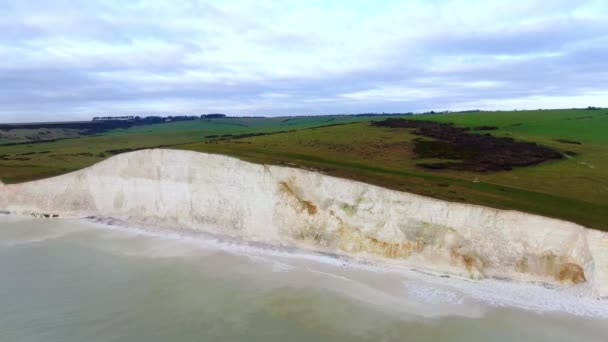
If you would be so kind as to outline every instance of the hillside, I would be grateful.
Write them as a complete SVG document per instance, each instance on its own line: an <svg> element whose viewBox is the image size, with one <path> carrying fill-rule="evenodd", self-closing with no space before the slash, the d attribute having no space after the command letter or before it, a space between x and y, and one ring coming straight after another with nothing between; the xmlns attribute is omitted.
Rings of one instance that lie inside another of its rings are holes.
<svg viewBox="0 0 608 342"><path fill-rule="evenodd" d="M397 267L403 267L472 279L495 278L563 285L585 284L586 294L603 297L608 294L608 234L587 229L574 223L513 211L506 211L480 206L452 203L295 168L254 164L226 156L168 149L153 149L121 154L78 172L43 180L12 185L0 185L0 208L12 213L52 218L64 217L108 217L125 223L145 227L151 231L169 229L192 235L210 233L267 246L291 247Z"/></svg>
<svg viewBox="0 0 608 342"><path fill-rule="evenodd" d="M462 151L452 150L450 155L436 154L436 149L424 156L415 148L422 140L435 147L437 139L417 135L414 128L384 127L372 126L370 117L337 117L224 119L210 122L187 122L110 131L99 136L28 145L0 146L0 178L7 183L38 179L79 169L121 152L158 146L230 155L256 163L279 164L317 170L327 174L451 201L484 205L505 209L514 209L567 220L603 230L608 230L608 144L608 110L555 110L458 113L442 115L407 116L411 119L453 124L459 128L469 128L468 133L510 138L517 142L533 142L559 152L561 159L552 159L528 166L514 166L511 170L485 171L423 168L421 164L457 163ZM385 120L376 116L373 120ZM266 135L249 136L262 133Z"/></svg>

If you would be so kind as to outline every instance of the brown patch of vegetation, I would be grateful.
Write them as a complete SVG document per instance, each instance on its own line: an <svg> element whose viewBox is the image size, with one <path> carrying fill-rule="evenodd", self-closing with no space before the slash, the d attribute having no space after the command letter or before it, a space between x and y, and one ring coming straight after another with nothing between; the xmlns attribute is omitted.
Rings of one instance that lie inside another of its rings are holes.
<svg viewBox="0 0 608 342"><path fill-rule="evenodd" d="M279 184L282 191L297 200L300 205L302 210L306 210L311 216L316 214L318 210L316 206L310 201L304 200L297 196L291 187L285 181L281 181Z"/></svg>
<svg viewBox="0 0 608 342"><path fill-rule="evenodd" d="M462 255L462 260L466 268L469 272L471 272L473 268L475 259L472 257L468 255Z"/></svg>
<svg viewBox="0 0 608 342"><path fill-rule="evenodd" d="M289 185L285 181L281 181L279 184L282 191L290 195L295 197L295 195L293 191Z"/></svg>
<svg viewBox="0 0 608 342"><path fill-rule="evenodd" d="M399 242L387 242L364 234L358 229L342 225L339 230L340 235L338 248L351 253L367 252L373 254L382 256L393 259L398 258L405 258L411 256L412 252L421 252L424 248L424 243L421 241L409 242L411 241Z"/></svg>
<svg viewBox="0 0 608 342"><path fill-rule="evenodd" d="M516 268L519 272L552 277L558 282L565 283L577 284L586 282L586 277L582 267L574 263L570 263L566 261L564 256L557 256L550 251L539 256L527 256L520 260L516 266Z"/></svg>
<svg viewBox="0 0 608 342"><path fill-rule="evenodd" d="M372 126L399 128L415 128L414 134L436 139L436 141L416 139L414 151L419 158L432 158L458 160L458 162L428 163L419 163L418 166L429 169L446 169L476 171L480 172L510 170L514 167L534 165L548 160L564 158L561 153L548 147L530 142L515 141L514 139L496 137L489 134L471 134L469 128L460 128L450 124L425 121L391 118L381 121L373 122Z"/></svg>
<svg viewBox="0 0 608 342"><path fill-rule="evenodd" d="M457 249L451 249L450 252L452 260L456 261L460 261L465 267L467 271L471 274L477 269L476 265L476 257L465 254L461 254Z"/></svg>
<svg viewBox="0 0 608 342"><path fill-rule="evenodd" d="M416 154L417 158L428 158L451 159L461 159L466 160L474 158L477 154L475 150L469 149L459 148L447 142L431 140L417 140L415 144L414 151Z"/></svg>
<svg viewBox="0 0 608 342"><path fill-rule="evenodd" d="M308 214L313 215L315 215L317 212L317 207L309 201L303 200L302 203L303 207L307 210Z"/></svg>
<svg viewBox="0 0 608 342"><path fill-rule="evenodd" d="M573 284L577 284L586 282L586 278L582 267L576 264L572 263L567 263L562 265L560 270L556 277L558 281L563 282L569 282Z"/></svg>

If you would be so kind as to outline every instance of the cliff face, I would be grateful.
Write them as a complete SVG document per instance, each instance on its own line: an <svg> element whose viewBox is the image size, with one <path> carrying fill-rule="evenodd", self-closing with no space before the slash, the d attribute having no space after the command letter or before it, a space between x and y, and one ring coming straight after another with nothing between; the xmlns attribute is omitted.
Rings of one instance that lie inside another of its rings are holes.
<svg viewBox="0 0 608 342"><path fill-rule="evenodd" d="M0 208L19 213L57 214L63 216L108 216L136 223L195 229L273 244L294 245L353 256L357 255L401 265L474 278L495 277L572 284L586 283L597 296L608 296L608 234L588 229L573 223L517 212L447 202L387 189L298 169L254 164L223 156L172 150L146 150L119 155L84 170L49 179L13 185L0 185Z"/></svg>

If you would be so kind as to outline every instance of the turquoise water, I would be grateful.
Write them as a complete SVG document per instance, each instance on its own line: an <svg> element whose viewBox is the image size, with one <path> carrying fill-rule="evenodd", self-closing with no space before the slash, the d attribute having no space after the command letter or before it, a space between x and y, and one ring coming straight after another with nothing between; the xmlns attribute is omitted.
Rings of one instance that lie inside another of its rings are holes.
<svg viewBox="0 0 608 342"><path fill-rule="evenodd" d="M606 341L608 334L608 303L580 297L575 294L528 285L494 282L475 283L361 266L327 256L261 248L209 240L181 239L147 235L76 220L43 220L0 215L0 341L355 341Z"/></svg>

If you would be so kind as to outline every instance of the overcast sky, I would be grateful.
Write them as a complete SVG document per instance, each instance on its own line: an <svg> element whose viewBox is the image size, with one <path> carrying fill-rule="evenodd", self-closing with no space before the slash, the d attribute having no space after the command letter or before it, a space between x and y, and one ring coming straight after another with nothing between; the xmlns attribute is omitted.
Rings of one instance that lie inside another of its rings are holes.
<svg viewBox="0 0 608 342"><path fill-rule="evenodd" d="M0 122L85 119L98 115L173 113L195 114L217 112L238 115L273 115L418 111L431 110L541 108L608 106L608 0L405 1L256 0L237 1L31 0L0 0Z"/></svg>

